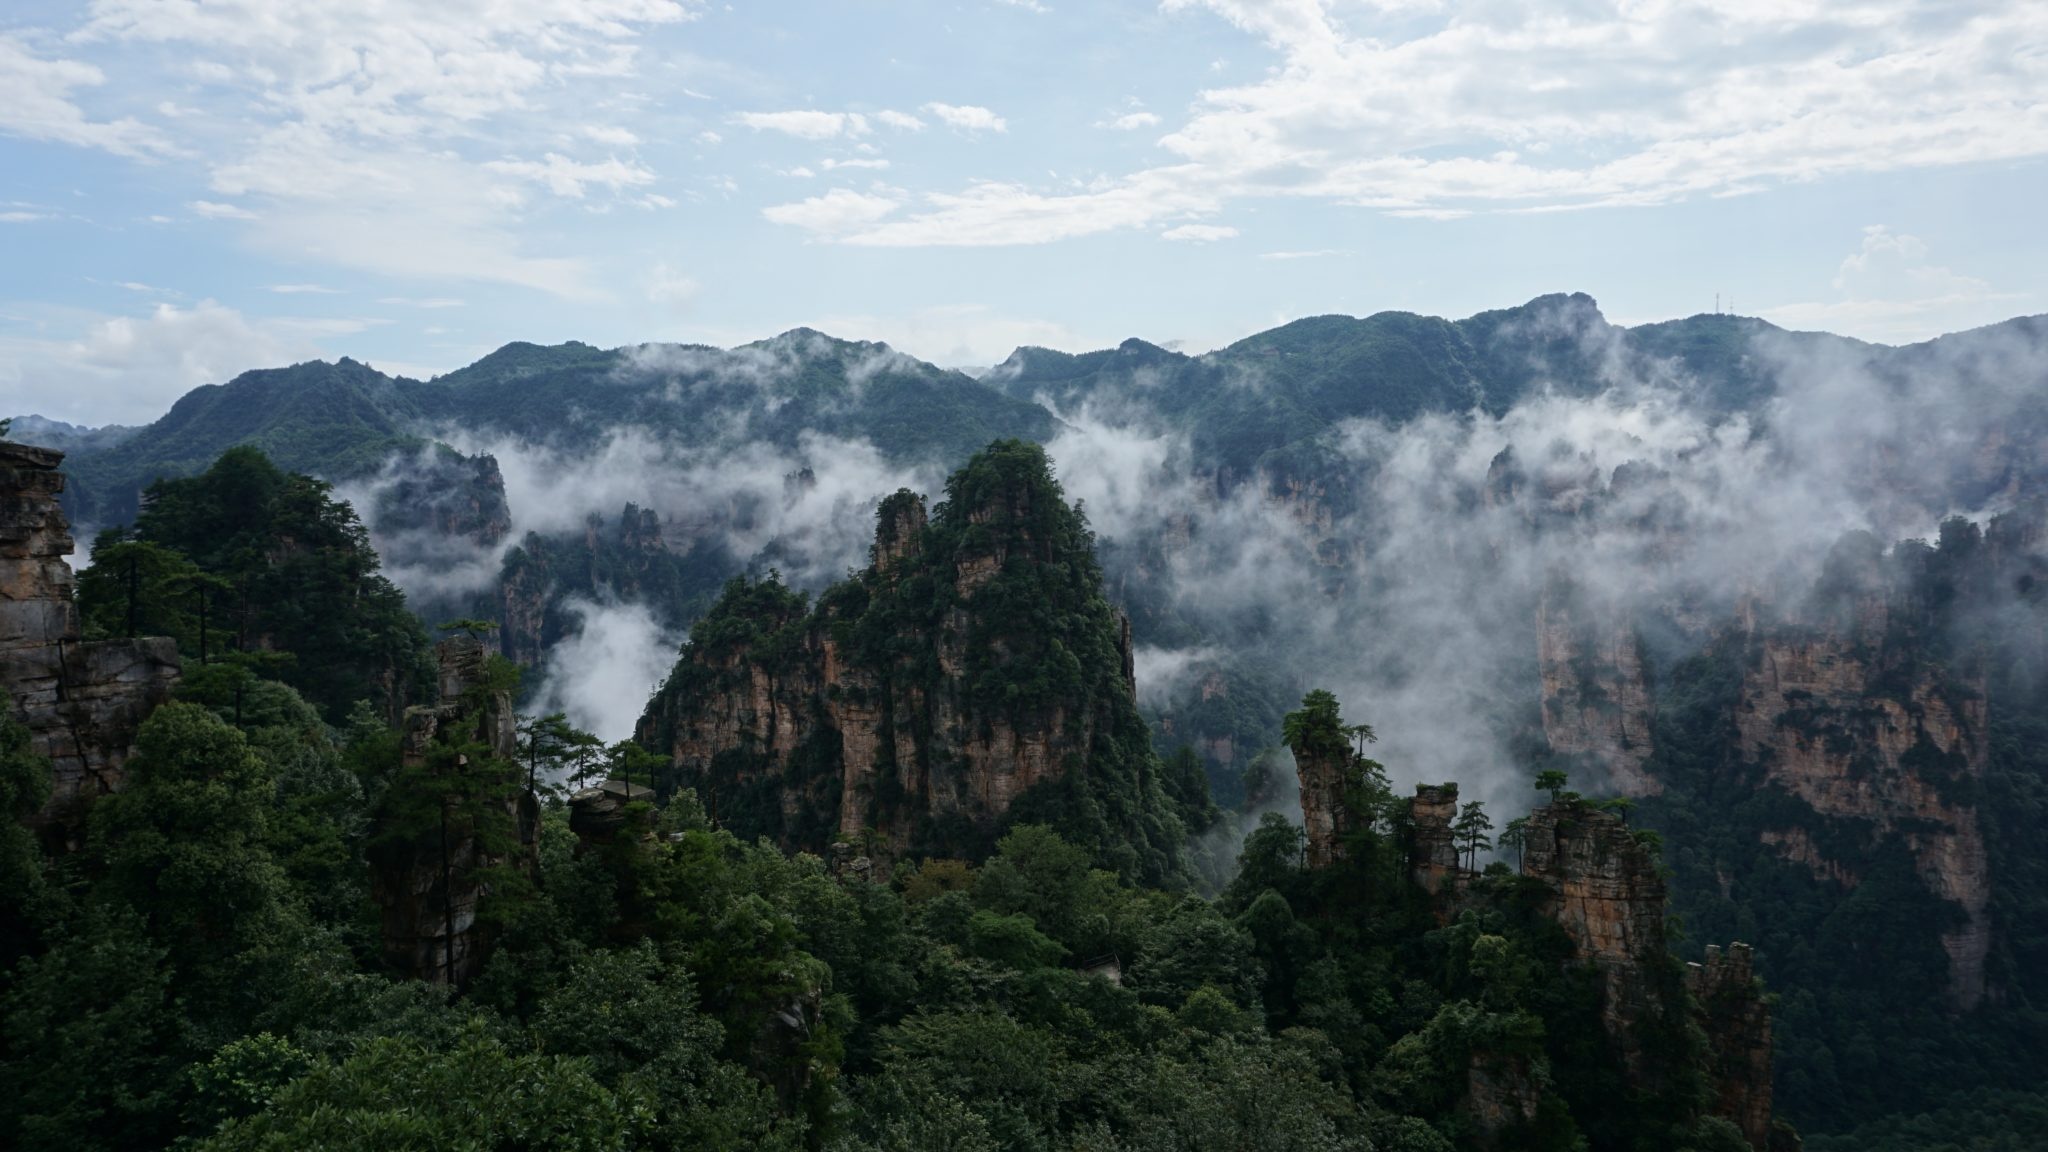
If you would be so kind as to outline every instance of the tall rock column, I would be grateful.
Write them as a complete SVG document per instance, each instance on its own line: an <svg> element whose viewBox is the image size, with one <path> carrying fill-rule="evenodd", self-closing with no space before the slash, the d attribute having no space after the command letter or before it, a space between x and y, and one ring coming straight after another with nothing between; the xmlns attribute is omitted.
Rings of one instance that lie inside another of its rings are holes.
<svg viewBox="0 0 2048 1152"><path fill-rule="evenodd" d="M1572 941L1579 956L1600 971L1604 992L1601 1017L1608 1033L1619 1042L1626 1060L1635 1067L1640 1050L1639 1027L1668 1010L1653 968L1666 962L1664 922L1665 882L1650 849L1637 841L1622 818L1573 799L1538 808L1529 818L1524 847L1524 872L1552 887L1551 914Z"/></svg>
<svg viewBox="0 0 2048 1152"><path fill-rule="evenodd" d="M1344 858L1343 840L1357 828L1357 820L1345 798L1354 777L1355 756L1348 747L1322 749L1303 747L1294 749L1306 841L1306 863L1311 869L1322 868Z"/></svg>
<svg viewBox="0 0 2048 1152"><path fill-rule="evenodd" d="M121 788L138 729L149 713L169 696L181 669L175 641L160 637L84 642L73 597L73 574L65 558L75 545L58 500L64 488L60 452L0 441L0 687L29 731L32 750L50 760L54 774L51 798L36 820L39 833L52 849L76 848L82 834L84 811L93 798Z"/></svg>
<svg viewBox="0 0 2048 1152"><path fill-rule="evenodd" d="M383 814L385 819L405 819L403 831L383 836L372 852L373 893L381 909L381 927L387 964L413 978L464 987L483 969L491 937L478 915L482 902L492 894L492 874L506 868L537 875L539 815L538 797L523 785L517 764L515 717L508 691L487 689L486 650L474 637L458 636L438 645L440 702L407 710L401 764L430 811L427 816ZM471 764L465 755L435 757L436 745L483 745L491 764Z"/></svg>
<svg viewBox="0 0 2048 1152"><path fill-rule="evenodd" d="M1454 783L1440 785L1418 785L1410 808L1412 831L1411 871L1415 882L1432 895L1456 885L1460 873L1458 848L1452 826L1458 811L1458 786Z"/></svg>
<svg viewBox="0 0 2048 1152"><path fill-rule="evenodd" d="M1733 943L1726 951L1709 945L1704 964L1689 964L1685 984L1694 1001L1696 1019L1708 1039L1714 1113L1736 1124L1754 1149L1769 1148L1772 1126L1772 1038L1770 1013L1753 970L1753 952L1747 944Z"/></svg>

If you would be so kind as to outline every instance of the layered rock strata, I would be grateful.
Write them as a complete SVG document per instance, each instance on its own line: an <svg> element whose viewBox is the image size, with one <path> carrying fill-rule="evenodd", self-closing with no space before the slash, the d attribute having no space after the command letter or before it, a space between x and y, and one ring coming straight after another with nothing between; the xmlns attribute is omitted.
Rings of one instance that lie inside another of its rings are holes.
<svg viewBox="0 0 2048 1152"><path fill-rule="evenodd" d="M1743 758L1761 766L1766 777L1825 818L1866 822L1877 837L1901 837L1930 891L1961 909L1962 923L1941 935L1950 963L1950 999L1965 1011L1982 1000L1990 939L1988 858L1978 815L1963 784L1981 779L1986 765L1986 700L1982 679L1888 652L1879 642L1888 630L1888 604L1875 596L1861 603L1850 627L1755 633L1735 719ZM1850 888L1858 882L1856 863L1826 858L1802 828L1766 830L1765 839L1822 878Z"/></svg>
<svg viewBox="0 0 2048 1152"><path fill-rule="evenodd" d="M75 848L82 836L84 811L95 797L120 789L141 723L156 706L169 698L181 668L174 640L159 637L84 642L73 596L73 574L66 559L75 544L59 502L64 486L61 452L0 442L0 684L16 717L28 727L32 751L50 759L54 781L50 799L36 820L39 832L52 850Z"/></svg>
<svg viewBox="0 0 2048 1152"><path fill-rule="evenodd" d="M1734 1122L1754 1149L1769 1148L1772 1134L1772 1021L1753 967L1752 948L1735 942L1725 951L1713 945L1706 948L1704 964L1688 964L1685 984L1695 1006L1696 1019L1707 1038L1711 1063L1710 1080L1715 1094L1714 1113Z"/></svg>
<svg viewBox="0 0 2048 1152"><path fill-rule="evenodd" d="M1300 803L1305 833L1305 858L1309 868L1323 868L1345 857L1344 839L1357 829L1357 819L1346 801L1346 795L1358 779L1357 755L1349 748L1312 749L1304 747L1293 750L1298 774Z"/></svg>
<svg viewBox="0 0 2048 1152"><path fill-rule="evenodd" d="M1603 985L1602 1020L1631 1063L1639 1057L1641 1025L1668 1010L1651 969L1668 963L1664 926L1665 882L1652 851L1637 840L1621 817L1569 799L1534 810L1526 826L1522 871L1550 886L1549 913L1573 942L1577 955L1599 971Z"/></svg>
<svg viewBox="0 0 2048 1152"><path fill-rule="evenodd" d="M487 959L491 934L478 912L493 892L492 874L508 867L532 876L538 873L539 805L534 793L522 785L516 758L515 718L509 692L488 688L486 649L475 637L459 636L438 644L439 704L407 709L402 742L403 768L434 778L421 790L434 811L401 835L386 834L371 852L373 896L380 907L383 948L388 965L409 977L462 987L474 979ZM458 748L481 745L487 761L473 764Z"/></svg>
<svg viewBox="0 0 2048 1152"><path fill-rule="evenodd" d="M1412 843L1411 874L1417 884L1433 896L1453 889L1462 875L1459 854L1452 826L1458 812L1458 786L1454 783L1440 785L1418 785L1410 809Z"/></svg>
<svg viewBox="0 0 2048 1152"><path fill-rule="evenodd" d="M941 526L918 496L905 490L881 502L869 569L823 593L815 607L775 582L736 586L697 628L682 660L641 720L637 739L671 759L669 779L696 789L714 819L747 835L767 834L787 848L869 857L878 868L905 851L968 851L994 834L1021 798L1081 776L1079 790L1131 788L1105 809L1134 842L1146 835L1131 804L1156 793L1160 781L1140 764L1152 755L1136 706L1129 623L1101 597L1098 577L1048 475L1034 478L1043 456L1006 458L991 487L971 501L956 496Z"/></svg>
<svg viewBox="0 0 2048 1152"><path fill-rule="evenodd" d="M1631 796L1657 795L1663 787L1646 769L1654 749L1651 730L1654 705L1635 631L1609 622L1591 623L1575 610L1566 591L1547 589L1538 603L1537 627L1542 723L1546 741L1554 752L1581 760L1605 776L1612 791Z"/></svg>

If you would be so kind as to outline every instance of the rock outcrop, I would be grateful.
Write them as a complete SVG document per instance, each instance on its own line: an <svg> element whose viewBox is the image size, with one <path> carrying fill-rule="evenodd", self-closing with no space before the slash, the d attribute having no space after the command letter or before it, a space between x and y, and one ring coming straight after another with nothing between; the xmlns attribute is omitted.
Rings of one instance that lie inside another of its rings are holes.
<svg viewBox="0 0 2048 1152"><path fill-rule="evenodd" d="M1357 829L1358 821L1345 798L1358 779L1357 755L1348 747L1317 748L1293 748L1299 783L1299 794L1305 833L1305 859L1308 867L1315 869L1326 867L1345 857L1344 839Z"/></svg>
<svg viewBox="0 0 2048 1152"><path fill-rule="evenodd" d="M1726 950L1709 945L1704 963L1687 965L1686 988L1693 1001L1696 1019L1707 1039L1710 1060L1709 1079L1714 1093L1713 1112L1737 1125L1754 1149L1770 1148L1772 1135L1772 1033L1770 1013L1753 970L1753 952L1746 944L1734 943Z"/></svg>
<svg viewBox="0 0 2048 1152"><path fill-rule="evenodd" d="M688 541L672 546L657 511L627 502L615 524L594 513L587 518L581 532L546 536L530 532L506 555L489 613L498 619L500 653L524 667L537 667L550 647L582 627L579 618L567 605L572 598L647 604L666 626L680 623L672 618L688 602L679 554L694 546Z"/></svg>
<svg viewBox="0 0 2048 1152"><path fill-rule="evenodd" d="M931 516L919 496L904 490L881 502L869 569L823 593L815 607L777 582L735 584L696 629L682 659L641 720L637 739L671 760L670 780L696 788L714 819L747 835L767 834L787 847L825 854L834 843L857 844L880 865L905 850L971 854L985 847L1020 800L1038 794L1038 818L1054 821L1091 809L1098 826L1085 836L1123 853L1179 854L1144 810L1156 804L1171 810L1135 703L1130 630L1104 598L1087 541L1036 447L999 445L953 478L949 502ZM1070 808L1055 795L1093 795L1088 803Z"/></svg>
<svg viewBox="0 0 2048 1152"><path fill-rule="evenodd" d="M1433 896L1452 890L1463 875L1453 825L1458 813L1458 786L1454 783L1440 785L1418 785L1410 809L1412 845L1411 874L1417 884Z"/></svg>
<svg viewBox="0 0 2048 1152"><path fill-rule="evenodd" d="M1631 1065L1639 1062L1643 1027L1673 1007L1665 1001L1655 970L1668 964L1664 926L1665 882L1654 855L1617 815L1569 799L1536 809L1528 818L1523 851L1523 871L1551 888L1550 913L1572 941L1578 956L1598 969L1603 983L1602 1020Z"/></svg>
<svg viewBox="0 0 2048 1152"><path fill-rule="evenodd" d="M1941 937L1950 962L1950 996L1955 1006L1967 1011L1984 996L1991 888L1986 847L1970 787L1986 769L1987 706L1982 675L1923 659L1918 642L1903 636L1894 595L1867 586L1829 621L1814 626L1759 629L1750 635L1750 658L1735 717L1741 756L1761 767L1766 777L1826 819L1865 822L1874 836L1903 839L1928 890L1960 908L1964 922ZM1858 883L1858 861L1829 859L1803 828L1766 829L1764 839L1820 877L1848 888Z"/></svg>
<svg viewBox="0 0 2048 1152"><path fill-rule="evenodd" d="M655 801L656 795L654 789L620 780L608 780L600 785L575 792L569 798L570 827L578 839L577 854L610 846L629 822L627 810L630 804Z"/></svg>
<svg viewBox="0 0 2048 1152"><path fill-rule="evenodd" d="M371 854L373 895L380 908L385 961L404 976L464 987L482 970L492 940L489 926L479 918L480 907L493 893L492 873L508 868L534 875L538 872L539 804L516 764L515 719L509 692L488 686L486 649L476 638L461 635L439 643L439 705L407 709L402 749L408 805L400 811L389 798ZM481 745L487 759L474 764L460 748Z"/></svg>
<svg viewBox="0 0 2048 1152"><path fill-rule="evenodd" d="M1573 606L1568 591L1550 587L1539 600L1537 618L1542 723L1545 737L1552 751L1578 759L1605 775L1612 790L1628 796L1656 795L1663 787L1646 769L1653 750L1651 723L1654 709L1636 632L1611 620L1590 621Z"/></svg>
<svg viewBox="0 0 2048 1152"><path fill-rule="evenodd" d="M379 539L379 550L395 563L407 562L405 554L392 555L391 538L416 536L486 549L501 542L510 530L510 512L502 473L495 457L487 453L469 457L441 445L434 445L416 457L399 458L390 465L391 484L380 491L374 509L374 530ZM413 541L416 547L432 550L426 541Z"/></svg>
<svg viewBox="0 0 2048 1152"><path fill-rule="evenodd" d="M64 486L60 452L0 441L0 689L30 733L31 749L52 762L53 791L37 822L39 832L53 851L76 847L82 834L84 810L94 797L120 789L138 729L151 710L168 699L181 668L175 642L163 637L84 642L73 596L73 574L66 559L75 545L59 502Z"/></svg>

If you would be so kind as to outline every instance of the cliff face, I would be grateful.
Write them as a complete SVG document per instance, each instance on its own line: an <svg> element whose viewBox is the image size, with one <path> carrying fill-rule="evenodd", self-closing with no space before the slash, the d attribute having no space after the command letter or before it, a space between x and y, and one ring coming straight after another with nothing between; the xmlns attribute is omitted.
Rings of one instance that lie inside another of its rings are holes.
<svg viewBox="0 0 2048 1152"><path fill-rule="evenodd" d="M1704 1070L1710 1096L1708 1111L1737 1125L1755 1150L1771 1146L1772 1057L1770 1016L1753 973L1751 948L1738 942L1726 950L1709 946L1705 965L1690 965L1682 984L1669 976L1673 962L1666 950L1665 913L1666 885L1653 850L1637 840L1621 817L1569 800L1537 809L1528 819L1523 871L1550 887L1549 913L1572 941L1578 957L1599 971L1603 988L1602 1021L1632 1079L1653 1081L1662 1074L1649 1037L1684 1022L1697 1026L1707 1041Z"/></svg>
<svg viewBox="0 0 2048 1152"><path fill-rule="evenodd" d="M537 797L523 786L516 761L515 717L508 692L486 690L486 653L480 641L461 635L438 644L440 704L407 710L402 745L403 769L424 813L383 814L386 821L403 821L398 829L385 828L371 851L373 895L379 905L386 963L409 977L463 987L480 972L488 955L491 931L479 918L480 905L492 894L491 872L508 867L533 875L538 871L539 807ZM483 745L491 762L477 765L451 750L437 756L437 746Z"/></svg>
<svg viewBox="0 0 2048 1152"><path fill-rule="evenodd" d="M1441 785L1418 785L1410 808L1412 831L1411 875L1424 890L1434 895L1454 889L1462 875L1459 852L1452 826L1458 812L1458 785L1452 783Z"/></svg>
<svg viewBox="0 0 2048 1152"><path fill-rule="evenodd" d="M1357 828L1357 821L1346 802L1345 795L1356 779L1355 756L1350 750L1296 748L1294 752L1299 783L1299 791L1306 841L1306 863L1311 868L1325 867L1345 857L1343 839Z"/></svg>
<svg viewBox="0 0 2048 1152"><path fill-rule="evenodd" d="M593 513L580 533L545 536L532 532L507 553L490 610L500 622L499 642L502 655L525 667L536 667L552 645L578 629L577 620L565 606L572 597L642 603L656 611L664 625L679 626L678 615L703 602L690 586L703 581L702 572L685 572L686 558L702 542L687 540L672 545L657 512L628 502L615 523ZM699 567L725 570L723 560L714 560Z"/></svg>
<svg viewBox="0 0 2048 1152"><path fill-rule="evenodd" d="M74 848L82 832L84 809L94 797L120 789L137 730L150 711L169 698L180 669L175 642L167 638L83 642L73 595L73 575L65 558L75 545L59 503L64 486L60 452L0 442L0 686L31 733L31 749L52 761L54 786L51 798L38 819L39 830L52 848Z"/></svg>
<svg viewBox="0 0 2048 1152"><path fill-rule="evenodd" d="M1982 677L1915 658L1911 648L1886 641L1892 633L1891 606L1881 595L1859 598L1844 622L1811 629L1786 629L1754 634L1736 716L1741 755L1762 766L1767 776L1823 817L1867 822L1877 837L1899 836L1911 852L1922 880L1932 892L1960 908L1966 921L1941 937L1950 961L1950 996L1959 1009L1973 1008L1984 995L1991 890L1986 850L1977 812L1960 784L1981 779L1986 763L1986 701ZM1857 861L1829 859L1802 828L1766 829L1765 840L1821 877L1853 889L1858 880Z"/></svg>
<svg viewBox="0 0 2048 1152"><path fill-rule="evenodd" d="M718 820L745 833L773 835L787 847L821 852L837 841L886 857L900 851L970 852L987 843L1019 804L1030 800L1033 815L1116 854L1178 858L1178 829L1148 817L1148 808L1172 818L1135 704L1129 627L1102 597L1084 527L1062 501L1037 448L1019 445L980 456L949 483L949 500L933 515L907 490L883 501L868 570L824 593L815 607L777 583L735 583L696 630L680 664L643 715L637 738L671 758L673 782L696 788Z"/></svg>
<svg viewBox="0 0 2048 1152"><path fill-rule="evenodd" d="M495 457L486 453L470 457L436 445L418 458L396 461L394 482L380 494L375 507L375 529L381 540L397 534L425 533L444 540L461 541L484 549L496 545L510 532L510 514L503 477Z"/></svg>
<svg viewBox="0 0 2048 1152"><path fill-rule="evenodd" d="M1664 920L1665 884L1652 852L1635 839L1627 825L1615 815L1570 800L1538 808L1529 818L1523 852L1523 872L1544 882L1551 888L1550 913L1571 939L1579 956L1600 971L1604 992L1602 1021L1633 1063L1640 1054L1640 1028L1654 1016L1668 1011L1652 969L1666 963Z"/></svg>
<svg viewBox="0 0 2048 1152"><path fill-rule="evenodd" d="M1538 604L1537 627L1543 731L1553 752L1579 758L1605 775L1613 791L1630 796L1656 795L1663 787L1646 769L1653 749L1651 723L1654 706L1635 632L1606 619L1595 623L1574 607L1567 591L1547 588Z"/></svg>
<svg viewBox="0 0 2048 1152"><path fill-rule="evenodd" d="M1734 1122L1754 1149L1769 1148L1772 1132L1772 1037L1770 1013L1753 970L1753 952L1746 944L1734 943L1726 951L1709 945L1704 964L1688 964L1685 984L1708 1044L1714 1113Z"/></svg>

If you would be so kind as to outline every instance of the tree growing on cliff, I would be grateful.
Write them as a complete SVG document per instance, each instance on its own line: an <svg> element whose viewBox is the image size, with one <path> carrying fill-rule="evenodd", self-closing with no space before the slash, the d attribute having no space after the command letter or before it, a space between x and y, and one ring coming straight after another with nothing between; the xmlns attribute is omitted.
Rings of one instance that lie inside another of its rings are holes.
<svg viewBox="0 0 2048 1152"><path fill-rule="evenodd" d="M1521 871L1524 848L1526 844L1529 818L1525 816L1511 819L1504 828L1499 839L1499 846L1504 849L1511 849L1515 851L1517 872Z"/></svg>
<svg viewBox="0 0 2048 1152"><path fill-rule="evenodd" d="M1285 715L1282 722L1283 742L1299 754L1305 750L1314 754L1340 755L1348 753L1362 758L1364 745L1376 741L1376 736L1369 724L1345 725L1342 720L1340 704L1334 694L1324 689L1314 689L1305 694L1300 708Z"/></svg>
<svg viewBox="0 0 2048 1152"><path fill-rule="evenodd" d="M1535 789L1549 793L1552 803L1561 803L1569 780L1567 774L1559 769L1546 769L1539 772L1535 781Z"/></svg>
<svg viewBox="0 0 2048 1152"><path fill-rule="evenodd" d="M227 451L202 475L153 483L132 529L112 529L95 543L93 565L78 577L78 602L90 636L172 635L190 655L199 650L199 610L207 616L209 658L228 650L293 652L299 659L268 671L297 689L336 723L358 699L376 699L389 720L396 721L414 687L429 680L427 634L397 588L379 572L380 561L356 512L323 481L278 469L259 449L245 445Z"/></svg>
<svg viewBox="0 0 2048 1152"><path fill-rule="evenodd" d="M1468 860L1468 870L1478 871L1477 856L1480 849L1491 850L1493 845L1488 833L1494 828L1491 819L1484 813L1482 803L1478 801L1471 801L1462 805L1460 812L1452 824L1452 830Z"/></svg>

